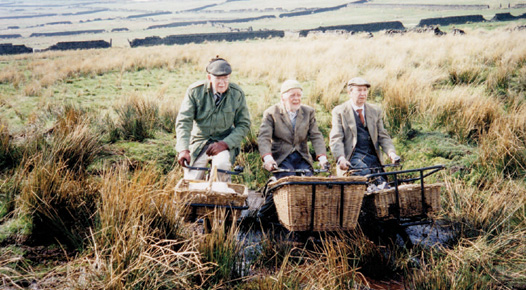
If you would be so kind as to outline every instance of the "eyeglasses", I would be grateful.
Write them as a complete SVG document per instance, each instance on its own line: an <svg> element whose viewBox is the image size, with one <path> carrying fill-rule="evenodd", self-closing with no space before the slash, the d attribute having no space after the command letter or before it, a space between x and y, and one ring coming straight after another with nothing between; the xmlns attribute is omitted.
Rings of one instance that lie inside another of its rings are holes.
<svg viewBox="0 0 526 290"><path fill-rule="evenodd" d="M217 81L220 82L228 82L229 80L229 76L231 75L217 76L211 75L211 77L212 79Z"/></svg>

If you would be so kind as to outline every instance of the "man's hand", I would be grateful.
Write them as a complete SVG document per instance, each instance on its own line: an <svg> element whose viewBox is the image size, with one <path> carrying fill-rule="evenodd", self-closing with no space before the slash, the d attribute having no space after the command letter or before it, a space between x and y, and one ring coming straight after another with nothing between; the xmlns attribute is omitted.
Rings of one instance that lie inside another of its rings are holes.
<svg viewBox="0 0 526 290"><path fill-rule="evenodd" d="M327 169L327 171L330 167L329 161L328 161L326 156L325 155L321 155L318 159L320 167L323 169Z"/></svg>
<svg viewBox="0 0 526 290"><path fill-rule="evenodd" d="M190 152L189 150L183 150L185 151L181 151L178 156L178 162L182 167L186 167L187 164L189 164L191 159ZM186 165L185 163L186 161Z"/></svg>
<svg viewBox="0 0 526 290"><path fill-rule="evenodd" d="M268 154L263 157L263 160L264 162L263 167L268 171L273 171L273 170L278 168L278 166L276 162L272 156L271 154Z"/></svg>
<svg viewBox="0 0 526 290"><path fill-rule="evenodd" d="M268 171L272 171L278 167L277 163L273 160L269 161L264 163L264 168Z"/></svg>
<svg viewBox="0 0 526 290"><path fill-rule="evenodd" d="M341 170L348 170L352 164L344 158L343 156L338 159L338 163L337 164Z"/></svg>
<svg viewBox="0 0 526 290"><path fill-rule="evenodd" d="M223 141L217 141L219 142L212 143L208 148L206 151L206 154L210 156L214 156L220 153L221 152L229 149L227 143Z"/></svg>
<svg viewBox="0 0 526 290"><path fill-rule="evenodd" d="M400 156L399 156L394 152L390 152L389 154L390 160L391 158L392 163L399 163L401 159Z"/></svg>

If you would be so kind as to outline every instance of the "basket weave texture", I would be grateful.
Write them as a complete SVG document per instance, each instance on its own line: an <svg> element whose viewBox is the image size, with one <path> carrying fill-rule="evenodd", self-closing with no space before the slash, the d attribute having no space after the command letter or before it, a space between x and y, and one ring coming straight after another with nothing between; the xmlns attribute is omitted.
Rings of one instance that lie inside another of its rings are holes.
<svg viewBox="0 0 526 290"><path fill-rule="evenodd" d="M376 217L383 219L392 219L397 218L398 207L400 211L400 217L407 218L427 214L427 215L439 212L441 210L440 199L440 192L443 185L442 183L436 183L434 184L428 184L424 185L424 190L425 206L423 207L422 201L421 184L412 184L402 185L398 187L399 191L399 196L400 202L397 204L395 188L392 188L378 191L373 193L374 202L376 210Z"/></svg>
<svg viewBox="0 0 526 290"><path fill-rule="evenodd" d="M235 193L228 193L213 191L209 189L205 189L201 190L197 189L189 189L189 184L197 182L200 183L211 183L207 181L201 181L181 179L175 187L175 196L177 201L181 201L187 203L195 203L219 205L234 206L243 206L248 196L248 189L243 185L239 184L227 183L227 186L235 191ZM213 212L215 208L196 207L195 212L197 216L204 216ZM241 209L233 209L233 214L240 216Z"/></svg>
<svg viewBox="0 0 526 290"><path fill-rule="evenodd" d="M305 231L309 230L318 231L325 231L348 230L354 229L357 223L363 198L366 188L366 184L333 185L329 182L366 182L365 178L360 176L342 177L314 177L288 176L269 184L269 188L288 182L319 182L322 184L310 185L304 185L294 184L284 185L275 190L273 194L275 204L279 219L281 224L290 231ZM315 192L315 196L314 215L312 220L312 211L313 185ZM343 212L341 208L342 185L343 187ZM343 217L339 216L342 211Z"/></svg>

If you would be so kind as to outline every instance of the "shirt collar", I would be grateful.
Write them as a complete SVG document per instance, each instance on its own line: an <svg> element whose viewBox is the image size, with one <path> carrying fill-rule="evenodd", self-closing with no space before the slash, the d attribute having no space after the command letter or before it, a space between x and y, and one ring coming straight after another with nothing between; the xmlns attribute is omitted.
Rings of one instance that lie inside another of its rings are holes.
<svg viewBox="0 0 526 290"><path fill-rule="evenodd" d="M362 112L365 112L364 107L364 105L360 106L353 105L355 104L351 102L352 107L356 112L358 109L362 109Z"/></svg>

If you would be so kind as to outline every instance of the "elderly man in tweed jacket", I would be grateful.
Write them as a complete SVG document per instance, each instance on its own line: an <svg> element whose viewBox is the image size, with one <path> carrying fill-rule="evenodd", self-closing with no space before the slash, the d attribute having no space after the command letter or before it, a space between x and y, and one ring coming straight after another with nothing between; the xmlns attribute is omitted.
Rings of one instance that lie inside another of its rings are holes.
<svg viewBox="0 0 526 290"><path fill-rule="evenodd" d="M338 176L342 176L346 170L350 168L359 169L358 174L363 175L371 173L371 168L381 167L383 159L380 148L389 156L393 163L400 159L396 153L392 140L384 127L382 117L382 112L380 108L366 102L368 95L370 85L365 79L357 77L348 81L347 88L350 100L342 104L335 107L332 112L332 128L330 134L330 146L334 157L337 161L337 172Z"/></svg>
<svg viewBox="0 0 526 290"><path fill-rule="evenodd" d="M285 169L313 169L313 161L309 152L308 141L310 140L314 149L316 156L322 167L328 166L325 144L323 136L319 130L316 121L314 108L301 104L302 90L300 83L295 80L286 80L281 87L281 102L268 108L264 113L262 123L259 130L258 141L259 151L264 161L264 168L270 171L278 167ZM295 173L280 173L275 175L278 178Z"/></svg>
<svg viewBox="0 0 526 290"><path fill-rule="evenodd" d="M326 150L323 136L319 130L316 122L315 111L313 108L301 104L301 99L303 94L301 84L295 80L286 80L281 87L281 102L267 109L264 113L263 120L259 131L258 140L259 150L264 162L264 168L270 171L279 167L283 169L310 169L305 175L312 175L313 161L309 151L308 142L310 139L316 155L321 167L328 167L329 164L326 155ZM272 194L269 194L266 198L265 202L258 212L258 216L262 222L273 222L277 221L277 215ZM296 174L292 172L280 172L273 175L278 179L288 175Z"/></svg>

